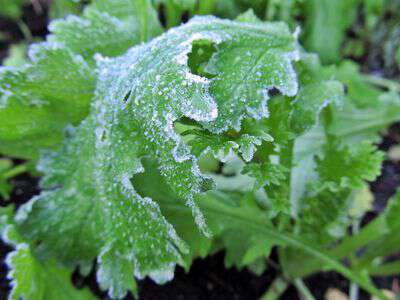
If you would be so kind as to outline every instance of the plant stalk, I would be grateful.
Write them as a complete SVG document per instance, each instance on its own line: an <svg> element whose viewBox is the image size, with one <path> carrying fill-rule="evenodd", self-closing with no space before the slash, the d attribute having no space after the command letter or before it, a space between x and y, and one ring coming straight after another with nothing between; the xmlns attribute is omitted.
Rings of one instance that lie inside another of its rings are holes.
<svg viewBox="0 0 400 300"><path fill-rule="evenodd" d="M24 164L19 165L4 173L1 177L6 180L14 177L26 172L28 168L28 166L26 163Z"/></svg>
<svg viewBox="0 0 400 300"><path fill-rule="evenodd" d="M288 286L289 285L287 280L285 280L282 276L278 276L272 283L269 287L265 294L259 299L262 300L275 300L279 299L282 294L284 293Z"/></svg>
<svg viewBox="0 0 400 300"><path fill-rule="evenodd" d="M293 282L298 291L300 295L302 300L315 300L314 296L312 294L308 288L305 284L302 279L298 278L296 278Z"/></svg>

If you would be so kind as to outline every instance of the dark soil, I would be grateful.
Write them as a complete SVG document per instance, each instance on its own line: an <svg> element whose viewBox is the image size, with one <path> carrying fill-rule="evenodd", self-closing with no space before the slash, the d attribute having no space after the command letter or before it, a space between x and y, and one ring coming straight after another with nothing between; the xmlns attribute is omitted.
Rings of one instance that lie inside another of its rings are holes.
<svg viewBox="0 0 400 300"><path fill-rule="evenodd" d="M224 253L220 253L202 260L197 259L187 274L181 267L177 268L174 280L164 285L158 285L148 279L139 282L139 295L142 300L185 299L244 299L248 300L257 299L263 294L277 275L277 271L273 266L277 263L276 255L271 256L273 262L264 274L258 276L247 270L228 269L224 268ZM376 198L374 205L374 211L366 216L366 222L376 216L386 205L387 201L395 192L400 183L400 164L389 161L385 161L383 165L382 174L377 181L371 184L371 188ZM316 299L323 299L328 288L336 288L347 293L349 288L349 282L341 276L331 271L314 275L304 281L310 289ZM12 201L18 206L26 202L34 195L39 194L38 179L27 174L23 174L13 179L11 184L15 187L11 197ZM0 43L0 61L6 56L10 45L23 39L24 37L16 22L8 19L0 18L0 31L5 37ZM31 31L33 37L44 37L47 33L46 25L48 22L45 9L40 13L35 11L31 5L24 8L23 19ZM6 278L7 268L4 262L5 257L11 249L0 240L0 299L6 299L10 288ZM94 270L87 278L81 277L78 272L73 273L72 280L77 287L88 287L102 299L108 299L106 294L99 289L96 283ZM396 124L391 128L380 146L380 150L387 151L389 147L400 142L400 125ZM388 277L374 280L380 288L390 289L398 284L399 278ZM297 292L294 287L289 287L281 299L299 299ZM360 299L368 299L366 294L361 293ZM0 199L1 207L7 204ZM134 299L130 294L126 299Z"/></svg>

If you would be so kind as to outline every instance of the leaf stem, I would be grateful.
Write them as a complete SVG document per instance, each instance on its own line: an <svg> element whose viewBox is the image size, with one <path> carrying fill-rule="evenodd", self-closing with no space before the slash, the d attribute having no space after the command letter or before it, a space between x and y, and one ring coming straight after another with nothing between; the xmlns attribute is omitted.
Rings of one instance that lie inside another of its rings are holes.
<svg viewBox="0 0 400 300"><path fill-rule="evenodd" d="M26 162L25 164L21 164L4 173L1 177L6 180L14 177L26 172L28 168L28 164Z"/></svg>
<svg viewBox="0 0 400 300"><path fill-rule="evenodd" d="M298 278L296 278L293 282L294 285L297 289L301 296L302 300L315 300L314 296L312 294L308 288L305 284L302 279Z"/></svg>
<svg viewBox="0 0 400 300"><path fill-rule="evenodd" d="M166 19L166 27L169 28L179 25L181 21L180 9L177 8L172 0L167 0L165 5Z"/></svg>
<svg viewBox="0 0 400 300"><path fill-rule="evenodd" d="M358 300L359 296L359 287L357 283L353 282L352 281L350 287L349 296L350 300ZM355 235L359 233L360 227L360 219L357 219L353 221L352 228L352 235ZM355 258L355 253L353 252L351 256L351 262L353 266Z"/></svg>
<svg viewBox="0 0 400 300"><path fill-rule="evenodd" d="M269 287L265 294L259 299L262 300L274 300L279 299L282 294L284 293L287 288L289 284L287 280L281 276L278 276L272 283Z"/></svg>
<svg viewBox="0 0 400 300"><path fill-rule="evenodd" d="M397 92L400 92L400 83L396 81L373 75L362 74L363 78L366 82L367 82L374 85L389 89L389 90Z"/></svg>
<svg viewBox="0 0 400 300"><path fill-rule="evenodd" d="M376 276L385 276L398 275L400 272L400 261L396 261L392 262L388 262L378 266L374 266L372 267L368 270L371 275Z"/></svg>
<svg viewBox="0 0 400 300"><path fill-rule="evenodd" d="M300 250L313 257L317 262L321 262L349 279L357 283L363 288L371 294L375 295L381 299L386 299L388 298L366 278L356 271L350 269L337 260L337 258L323 251L316 246L312 245L308 242L303 240L298 237L284 231L279 231L274 227L269 225L263 217L257 218L249 217L248 211L242 210L238 210L225 204L221 201L218 201L218 193L214 193L212 199L203 198L202 201L198 202L201 207L209 213L216 213L219 217L223 216L227 218L232 218L238 222L240 221L244 223L243 225L256 231L267 235L278 244L282 245L283 244Z"/></svg>
<svg viewBox="0 0 400 300"><path fill-rule="evenodd" d="M30 42L33 40L33 37L31 32L26 24L20 18L17 22L17 24L24 37L24 39Z"/></svg>
<svg viewBox="0 0 400 300"><path fill-rule="evenodd" d="M141 5L141 11L143 12L140 17L141 27L140 33L142 42L146 42L148 39L148 15L149 7L146 7L149 5L147 0L143 0L138 4Z"/></svg>
<svg viewBox="0 0 400 300"><path fill-rule="evenodd" d="M358 300L359 298L359 288L358 284L357 284L353 282L351 282L349 295L349 299L352 300Z"/></svg>
<svg viewBox="0 0 400 300"><path fill-rule="evenodd" d="M215 0L198 0L197 3L197 7L196 14L207 15L205 14L210 14L214 11L215 5Z"/></svg>

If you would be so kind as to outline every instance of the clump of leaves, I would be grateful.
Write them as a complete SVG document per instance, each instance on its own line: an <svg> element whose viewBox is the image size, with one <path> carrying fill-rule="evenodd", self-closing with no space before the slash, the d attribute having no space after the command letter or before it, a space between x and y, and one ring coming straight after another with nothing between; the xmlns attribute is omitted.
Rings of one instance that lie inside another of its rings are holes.
<svg viewBox="0 0 400 300"><path fill-rule="evenodd" d="M93 267L94 259L99 285L113 298L123 298L128 291L136 293L136 280L148 276L160 284L170 280L177 264L189 269L192 260L225 248L227 265L263 270L272 248L278 247L282 272L288 280L296 280L323 269L335 270L372 294L385 297L369 280L368 274L398 272L398 263L384 263L383 258L399 249L392 236L399 237L395 216L399 213L399 196L394 197L386 212L352 236L345 230L363 215L369 206L364 199L368 195L367 182L374 180L379 173L383 155L375 146L381 130L400 118L400 97L395 90L384 91L359 72L356 66L349 61L330 67L322 66L316 55L306 53L298 44L298 31L294 32L283 22L262 22L250 10L233 21L210 16L196 17L185 24L162 33L155 9L149 1L117 0L97 0L88 5L80 17L72 16L52 22L47 40L31 47L29 52L30 62L20 67L3 67L0 76L0 150L3 154L37 161L37 168L43 175L40 194L18 209L15 216L12 208L2 209L0 218L4 240L17 248L7 259L13 284L12 299L93 298L88 292L74 289L67 278L76 266L86 276ZM348 266L342 263L345 258L352 263ZM361 257L358 250L367 246ZM22 276L22 268L30 271Z"/></svg>

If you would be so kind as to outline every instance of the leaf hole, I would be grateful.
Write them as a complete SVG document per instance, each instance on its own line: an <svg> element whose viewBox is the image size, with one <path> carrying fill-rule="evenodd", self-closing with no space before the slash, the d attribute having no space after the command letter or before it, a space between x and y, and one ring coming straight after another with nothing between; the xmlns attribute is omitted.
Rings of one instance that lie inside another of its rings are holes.
<svg viewBox="0 0 400 300"><path fill-rule="evenodd" d="M101 133L100 137L100 141L103 142L106 140L106 132L104 129Z"/></svg>
<svg viewBox="0 0 400 300"><path fill-rule="evenodd" d="M280 90L274 87L273 87L269 89L268 90L268 94L269 98L272 98L273 97L281 94Z"/></svg>
<svg viewBox="0 0 400 300"><path fill-rule="evenodd" d="M348 88L347 84L343 83L342 82L343 87L343 91L346 96L348 93Z"/></svg>
<svg viewBox="0 0 400 300"><path fill-rule="evenodd" d="M164 28L168 27L165 25L167 24L166 17L165 6L162 2L158 7L158 17L159 21L163 28Z"/></svg>
<svg viewBox="0 0 400 300"><path fill-rule="evenodd" d="M167 29L172 26L179 25L179 23L187 23L191 16L191 14L189 10L182 10L178 8L180 7L175 7L175 14L179 10L180 15L175 16L176 19L169 20L167 6L163 3L161 3L156 7L158 15L158 19L161 25L164 29ZM168 24L168 21L173 21L174 24Z"/></svg>
<svg viewBox="0 0 400 300"><path fill-rule="evenodd" d="M207 68L210 60L214 54L217 50L216 44L209 40L195 40L192 45L192 50L188 56L188 65L190 69L193 74L205 77L210 79L216 76L216 74L212 74Z"/></svg>
<svg viewBox="0 0 400 300"><path fill-rule="evenodd" d="M126 103L127 103L130 98L132 92L131 91L130 89L125 95L123 99L123 102Z"/></svg>
<svg viewBox="0 0 400 300"><path fill-rule="evenodd" d="M172 199L176 197L172 190L165 182L165 180L160 173L157 162L156 160L148 158L142 158L141 162L144 168L144 172L134 174L130 180L135 190L142 198L149 197L158 202L165 200Z"/></svg>

